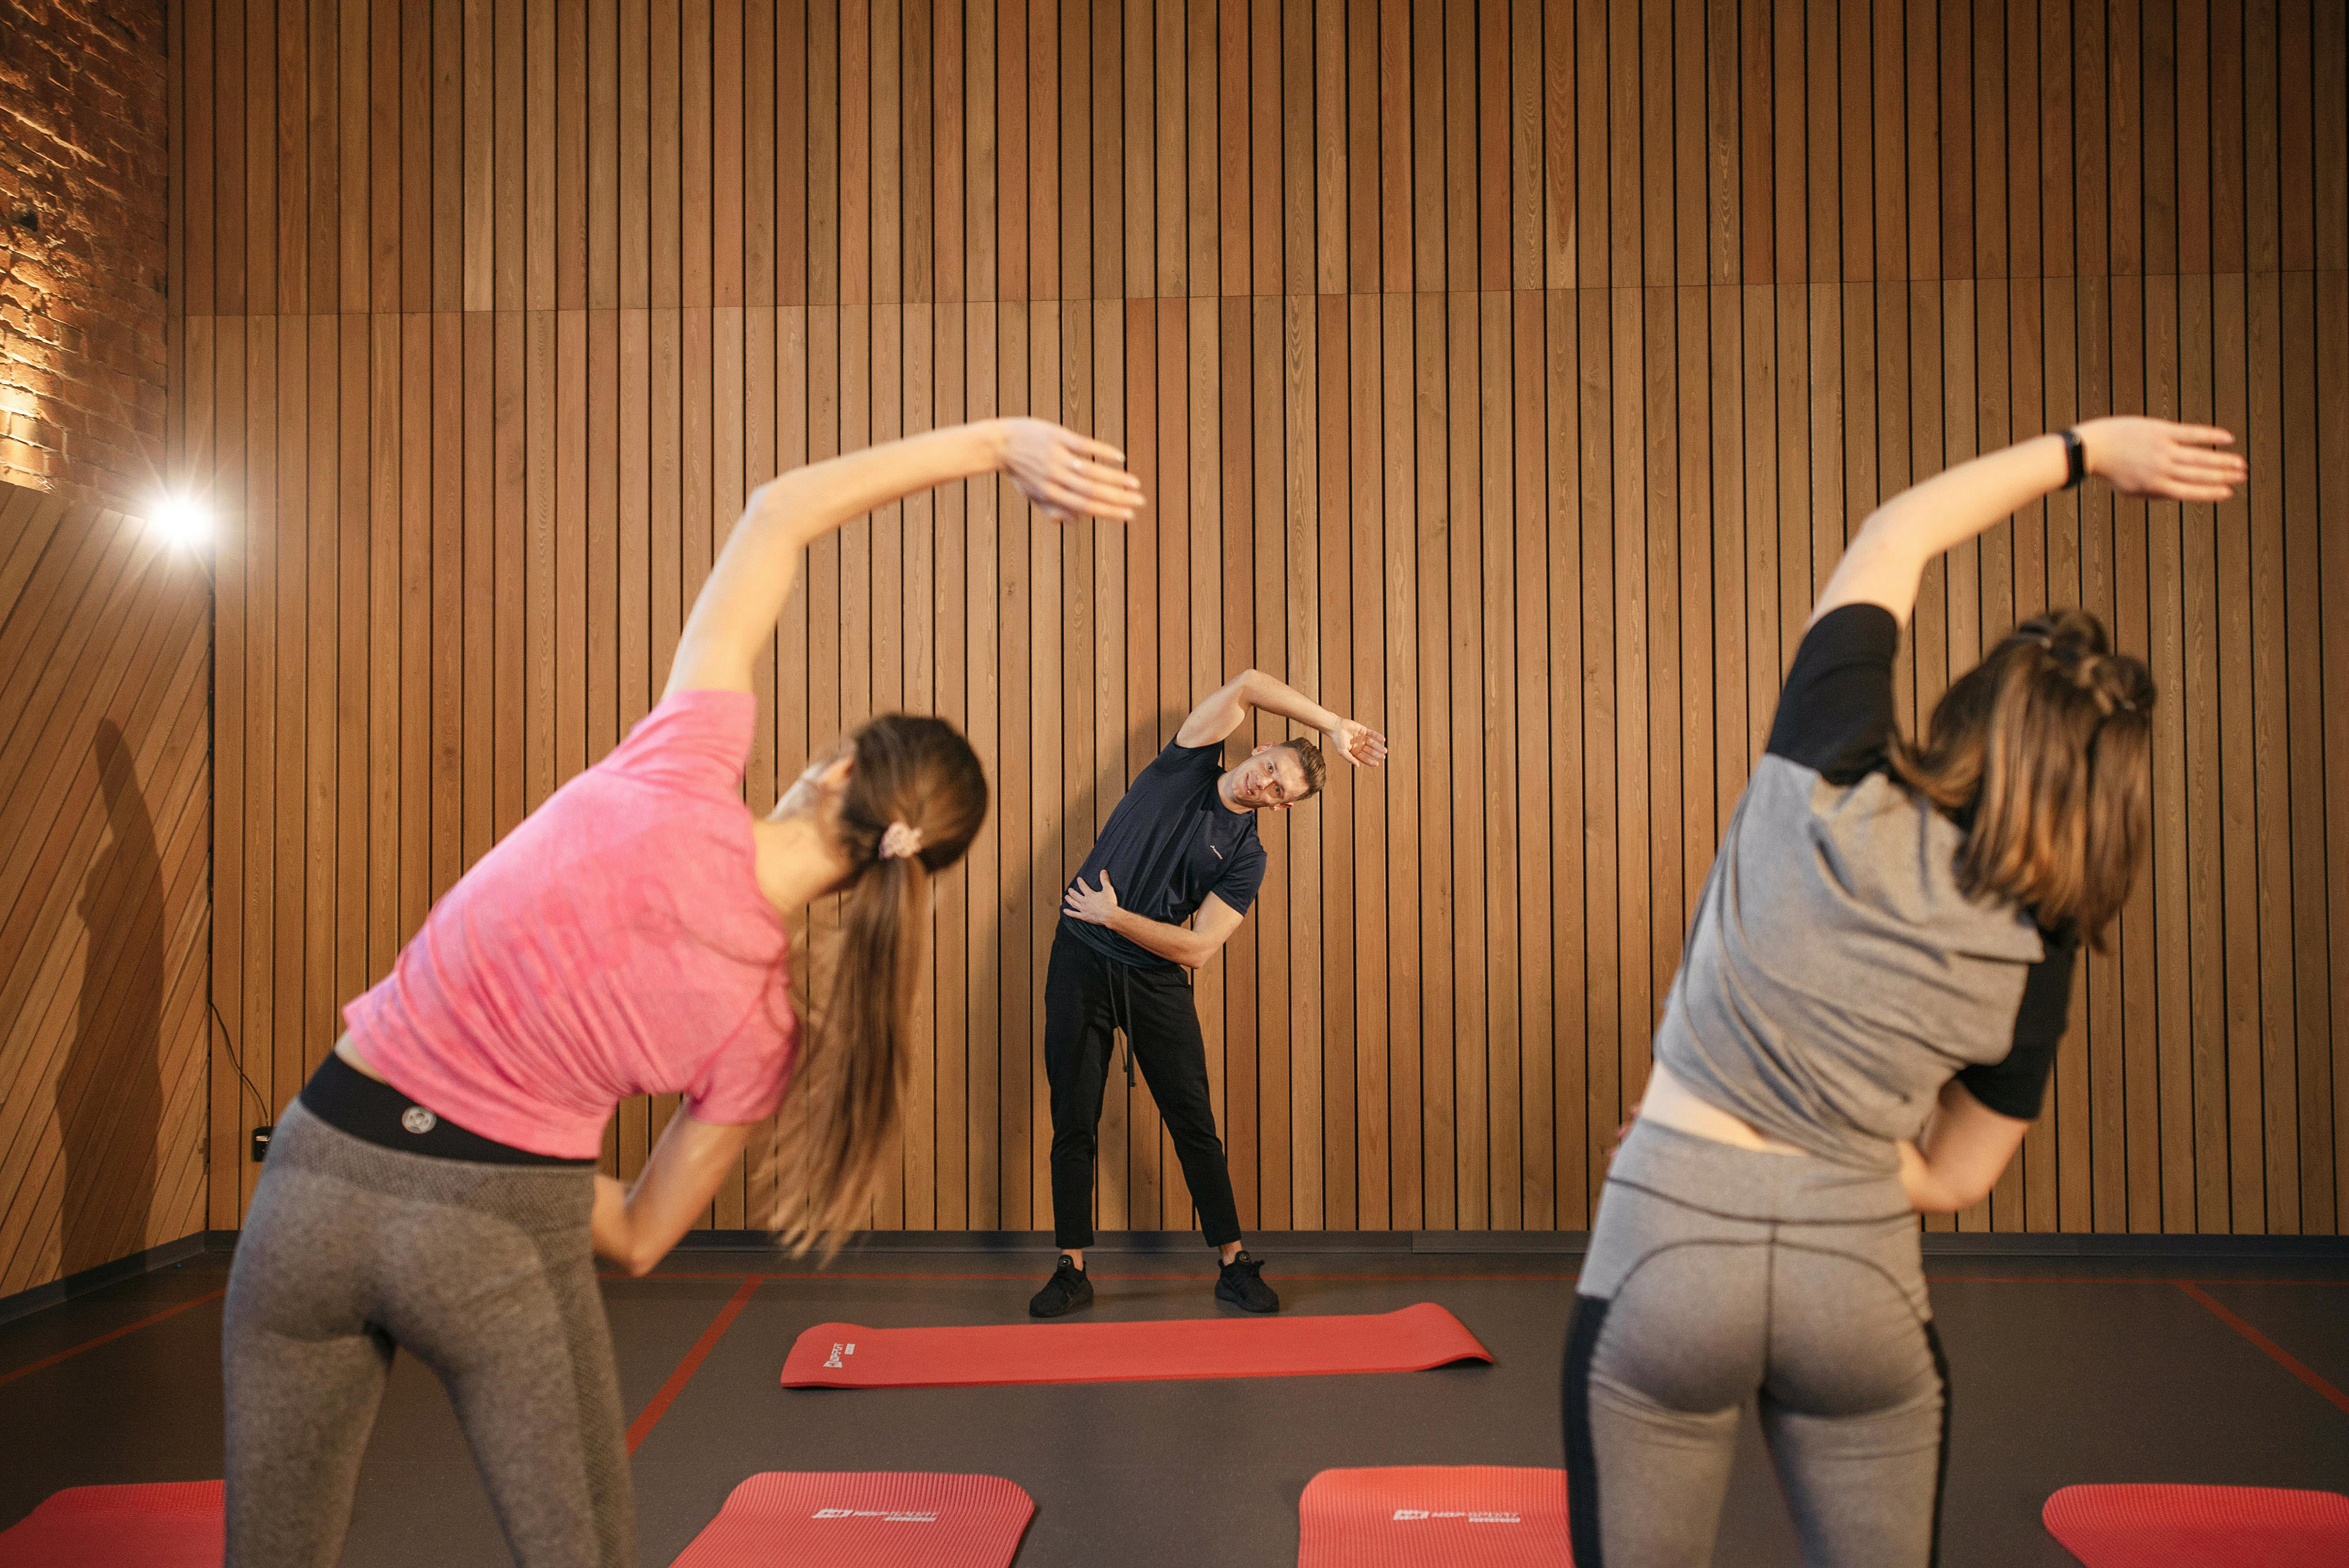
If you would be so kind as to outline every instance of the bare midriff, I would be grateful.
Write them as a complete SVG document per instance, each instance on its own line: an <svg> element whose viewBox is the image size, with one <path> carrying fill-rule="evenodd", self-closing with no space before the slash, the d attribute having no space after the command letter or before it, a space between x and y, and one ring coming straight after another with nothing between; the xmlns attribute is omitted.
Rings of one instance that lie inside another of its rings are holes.
<svg viewBox="0 0 2349 1568"><path fill-rule="evenodd" d="M1685 1133L1737 1147L1773 1154L1801 1155L1806 1151L1763 1134L1744 1120L1702 1099L1669 1072L1661 1062L1653 1062L1637 1116Z"/></svg>
<svg viewBox="0 0 2349 1568"><path fill-rule="evenodd" d="M348 1035L345 1034L338 1038L334 1053L342 1060L362 1074L379 1082L386 1081L380 1073L375 1069L360 1056Z"/></svg>

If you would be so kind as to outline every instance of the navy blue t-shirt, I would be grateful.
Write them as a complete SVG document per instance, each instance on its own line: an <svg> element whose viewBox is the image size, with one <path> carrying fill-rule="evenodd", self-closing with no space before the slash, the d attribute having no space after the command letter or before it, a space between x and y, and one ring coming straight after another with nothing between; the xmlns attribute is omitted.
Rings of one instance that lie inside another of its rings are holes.
<svg viewBox="0 0 2349 1568"><path fill-rule="evenodd" d="M1211 893L1244 915L1251 906L1268 866L1253 811L1234 811L1223 805L1216 789L1224 771L1221 745L1193 748L1171 742L1136 778L1110 816L1075 880L1096 889L1105 871L1123 907L1153 921L1178 925L1189 920ZM1076 937L1106 957L1140 968L1168 969L1176 965L1102 926L1064 916L1062 924Z"/></svg>

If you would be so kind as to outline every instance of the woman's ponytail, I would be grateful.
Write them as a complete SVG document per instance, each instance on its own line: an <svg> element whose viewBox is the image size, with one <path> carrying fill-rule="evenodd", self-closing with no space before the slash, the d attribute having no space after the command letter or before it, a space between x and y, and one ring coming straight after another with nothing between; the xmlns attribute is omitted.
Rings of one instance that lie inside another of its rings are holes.
<svg viewBox="0 0 2349 1568"><path fill-rule="evenodd" d="M2050 928L2070 928L2095 945L2128 895L2149 840L2151 710L2157 689L2144 663L2112 651L2101 622L2080 610L2061 610L2023 622L1951 687L1937 705L1921 744L1893 747L1893 769L1909 786L1966 824L1968 833L1957 864L1959 886L1968 893L1992 893L2015 900Z"/></svg>
<svg viewBox="0 0 2349 1568"><path fill-rule="evenodd" d="M821 1243L828 1252L865 1222L898 1130L911 1060L913 1005L926 952L933 879L960 859L985 819L988 791L977 756L952 726L935 718L893 715L875 719L848 738L854 758L842 800L837 833L851 869L843 889L835 936L812 996L813 1013L786 1124L785 1210L778 1227L782 1241L800 1251Z"/></svg>

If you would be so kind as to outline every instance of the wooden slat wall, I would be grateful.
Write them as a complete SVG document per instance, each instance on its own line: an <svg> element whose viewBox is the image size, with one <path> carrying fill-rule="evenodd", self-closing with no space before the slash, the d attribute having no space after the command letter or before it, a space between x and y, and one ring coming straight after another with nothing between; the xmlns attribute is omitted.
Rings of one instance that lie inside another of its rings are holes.
<svg viewBox="0 0 2349 1568"><path fill-rule="evenodd" d="M1039 988L1059 890L1123 785L1200 691L1253 662L1387 729L1395 761L1265 827L1275 866L1261 908L1200 984L1216 1092L1247 1222L1258 1227L1580 1227L1720 830L1760 741L1806 608L1849 530L1879 495L1967 455L2108 407L2222 419L2241 433L2257 481L2221 509L2059 495L1935 566L1900 676L1910 718L2013 618L2055 601L2091 604L2161 674L2156 856L2109 955L2088 966L2050 1111L1973 1229L2333 1233L2349 1191L2335 1137L2348 1105L2349 735L2322 696L2349 687L2349 531L2319 519L2349 480L2349 45L2340 7L2299 1L1295 0L189 0L181 28L186 418L202 479L240 526L221 564L217 996L255 1080L282 1101L335 1036L334 1006L384 969L432 897L551 788L613 744L660 686L682 613L746 490L778 467L949 420L1034 409L1123 442L1157 505L1132 531L1049 528L993 483L910 500L819 546L781 630L749 790L758 805L841 727L902 704L966 725L999 787L998 815L944 901L903 1168L875 1222L944 1229L1047 1223ZM1102 1223L1181 1226L1188 1198L1146 1095L1104 1118ZM212 1222L233 1224L251 1189L233 1081L213 1073ZM627 1106L613 1130L616 1168L634 1170L668 1107ZM736 1183L713 1219L740 1224L761 1195Z"/></svg>
<svg viewBox="0 0 2349 1568"><path fill-rule="evenodd" d="M15 486L0 485L0 1297L203 1229L209 887L210 594L199 562L161 543L141 520Z"/></svg>

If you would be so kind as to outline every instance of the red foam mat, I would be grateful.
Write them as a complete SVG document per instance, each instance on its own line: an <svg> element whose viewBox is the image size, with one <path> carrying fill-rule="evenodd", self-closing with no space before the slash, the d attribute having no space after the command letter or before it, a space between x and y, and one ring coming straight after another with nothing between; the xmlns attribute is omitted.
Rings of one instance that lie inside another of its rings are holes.
<svg viewBox="0 0 2349 1568"><path fill-rule="evenodd" d="M1009 1568L1035 1508L1027 1491L1008 1480L981 1474L769 1472L752 1476L735 1488L717 1516L676 1560L673 1568Z"/></svg>
<svg viewBox="0 0 2349 1568"><path fill-rule="evenodd" d="M1301 1498L1299 1568L1557 1568L1570 1563L1565 1471L1554 1469L1423 1466L1324 1470L1309 1481Z"/></svg>
<svg viewBox="0 0 2349 1568"><path fill-rule="evenodd" d="M218 1568L224 1556L223 1481L209 1481L93 1486L67 1489L53 1494L19 1522L0 1534L0 1563L16 1568Z"/></svg>
<svg viewBox="0 0 2349 1568"><path fill-rule="evenodd" d="M799 1336L781 1376L785 1387L874 1387L1230 1377L1415 1371L1465 1360L1491 1361L1489 1352L1444 1307L1424 1303L1383 1315L1211 1319L1041 1326L1022 1325L878 1329L841 1323L820 1324Z"/></svg>
<svg viewBox="0 0 2349 1568"><path fill-rule="evenodd" d="M2087 1568L2339 1568L2349 1563L2349 1497L2327 1491L2173 1484L2075 1485L2056 1491L2043 1508L2043 1522L2051 1534Z"/></svg>

